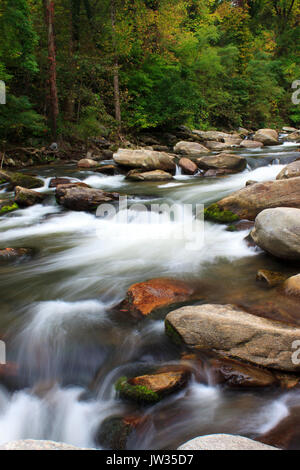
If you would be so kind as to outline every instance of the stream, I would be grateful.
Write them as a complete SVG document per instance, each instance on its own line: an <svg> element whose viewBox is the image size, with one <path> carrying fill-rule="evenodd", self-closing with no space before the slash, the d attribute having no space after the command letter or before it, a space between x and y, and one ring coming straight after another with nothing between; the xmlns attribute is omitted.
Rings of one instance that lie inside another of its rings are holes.
<svg viewBox="0 0 300 470"><path fill-rule="evenodd" d="M245 243L249 231L227 232L226 226L205 222L205 239L203 248L198 251L186 250L184 241L176 238L154 239L156 227L149 224L139 211L131 210L129 227L120 226L116 219L106 220L89 213L67 211L55 203L54 190L49 189L50 178L63 176L78 179L94 187L132 196L135 202L151 203L210 204L244 186L248 180L261 181L274 180L284 166L298 157L296 144L286 143L282 146L237 152L247 158L248 167L245 172L223 178L202 178L182 175L179 170L173 181L165 183L133 183L125 181L125 176L106 176L90 171L79 171L74 164L53 165L26 170L44 179L45 187L39 190L49 194L44 203L0 217L0 247L34 247L35 255L28 260L0 266L0 337L6 342L8 363L13 370L5 375L0 368L0 444L16 439L42 439L59 441L87 448L98 448L96 436L104 419L113 416L142 416L141 424L127 442L127 449L175 449L184 442L200 435L216 433L230 433L256 438L272 429L300 405L300 391L285 391L278 388L261 390L231 390L209 383L201 383L195 375L184 390L170 396L153 406L142 408L117 398L114 385L119 377L142 373L150 367L180 363L180 352L164 333L164 316L155 316L138 322L112 310L125 296L129 285L158 277L178 278L194 284L205 297L205 303L236 303L259 314L263 306L274 300L274 294L256 282L256 272L261 268L282 271L292 275L298 272ZM300 324L300 307L287 308L284 300L278 297L278 313L266 308L265 316ZM176 223L169 222L161 228L170 235L177 230ZM1 198L9 195L0 189Z"/></svg>

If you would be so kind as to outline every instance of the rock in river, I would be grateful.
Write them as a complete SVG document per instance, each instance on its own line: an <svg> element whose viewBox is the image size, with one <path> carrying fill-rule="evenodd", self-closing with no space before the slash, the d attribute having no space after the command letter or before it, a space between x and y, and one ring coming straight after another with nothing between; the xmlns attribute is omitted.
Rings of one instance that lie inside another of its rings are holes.
<svg viewBox="0 0 300 470"><path fill-rule="evenodd" d="M4 200L0 200L0 216L14 211L18 209L19 209L19 207L14 201Z"/></svg>
<svg viewBox="0 0 300 470"><path fill-rule="evenodd" d="M171 174L161 170L157 170L146 172L141 172L137 170L132 170L127 174L126 179L129 180L134 181L157 182L164 181L168 181L173 179L173 177Z"/></svg>
<svg viewBox="0 0 300 470"><path fill-rule="evenodd" d="M45 196L44 194L39 193L39 192L17 186L15 189L15 202L21 207L29 207L35 204L39 204L40 203L44 200Z"/></svg>
<svg viewBox="0 0 300 470"><path fill-rule="evenodd" d="M264 146L262 142L255 141L249 140L248 139L241 142L240 147L243 148L249 149L262 148Z"/></svg>
<svg viewBox="0 0 300 470"><path fill-rule="evenodd" d="M20 186L29 189L33 189L37 188L42 187L44 186L44 182L41 180L35 177L25 174L17 172L13 172L6 170L0 170L0 180L3 180L10 183L13 187Z"/></svg>
<svg viewBox="0 0 300 470"><path fill-rule="evenodd" d="M209 150L201 144L200 144L196 142L181 141L179 142L178 142L174 148L174 152L178 154L185 155L192 157L196 157L202 155L200 154L204 154L209 153Z"/></svg>
<svg viewBox="0 0 300 470"><path fill-rule="evenodd" d="M0 262L12 261L29 256L33 255L33 250L28 248L7 248L3 249L0 249Z"/></svg>
<svg viewBox="0 0 300 470"><path fill-rule="evenodd" d="M175 172L176 166L174 162L172 157L168 154L164 152L159 152L151 150L141 150L119 149L117 153L114 154L113 158L115 162L119 165L127 167L132 168L147 170L159 170Z"/></svg>
<svg viewBox="0 0 300 470"><path fill-rule="evenodd" d="M168 314L166 318L166 333L177 342L181 341L192 349L213 351L221 356L235 359L271 369L293 372L300 371L300 366L292 360L294 351L293 346L294 341L300 341L300 328L294 327L287 324L255 316L244 311L233 305L207 305L184 307Z"/></svg>
<svg viewBox="0 0 300 470"><path fill-rule="evenodd" d="M285 281L284 286L283 285L286 294L300 297L300 274L291 277Z"/></svg>
<svg viewBox="0 0 300 470"><path fill-rule="evenodd" d="M183 302L191 298L194 293L194 289L186 283L181 281L163 278L159 278L132 285L127 292L126 299L122 302L121 307L122 311L127 311L135 317L139 318L151 314L154 310L174 304Z"/></svg>
<svg viewBox="0 0 300 470"><path fill-rule="evenodd" d="M182 157L179 161L179 166L182 170L183 173L189 175L194 175L198 170L198 166L191 160L185 157Z"/></svg>
<svg viewBox="0 0 300 470"><path fill-rule="evenodd" d="M286 208L283 207L265 210L258 215L255 222L255 227L251 234L253 241L261 248L271 254L279 258L295 261L300 260L300 209Z"/></svg>
<svg viewBox="0 0 300 470"><path fill-rule="evenodd" d="M239 219L255 220L256 216L265 209L281 207L300 208L300 177L287 180L280 180L272 182L267 182L254 184L235 192L214 204L205 210L205 215L207 219L222 223L229 223Z"/></svg>
<svg viewBox="0 0 300 470"><path fill-rule="evenodd" d="M125 376L119 379L116 385L116 389L123 398L143 403L154 403L159 401L166 396L183 388L187 383L191 373L184 367L179 368L177 367L167 367L156 373L132 378L128 380Z"/></svg>
<svg viewBox="0 0 300 470"><path fill-rule="evenodd" d="M56 190L56 198L58 203L71 210L78 211L95 211L100 204L115 201L119 199L119 193L108 193L98 189L95 189L75 184L70 184L68 185L59 185Z"/></svg>
<svg viewBox="0 0 300 470"><path fill-rule="evenodd" d="M208 156L202 157L197 159L198 166L202 169L206 170L211 169L221 169L232 170L235 172L239 172L245 170L247 163L246 159L237 155L226 153L222 153L214 156Z"/></svg>
<svg viewBox="0 0 300 470"><path fill-rule="evenodd" d="M278 450L278 449L244 437L235 435L217 434L213 435L202 436L189 441L182 445L178 450L183 451L239 451L243 450L250 451L267 451Z"/></svg>
<svg viewBox="0 0 300 470"><path fill-rule="evenodd" d="M254 141L257 141L262 143L266 146L279 145L280 143L278 137L279 137L277 131L272 129L259 129L255 134L253 138Z"/></svg>
<svg viewBox="0 0 300 470"><path fill-rule="evenodd" d="M295 177L299 177L300 175L300 160L297 160L287 165L278 175L276 179L278 180L294 178Z"/></svg>

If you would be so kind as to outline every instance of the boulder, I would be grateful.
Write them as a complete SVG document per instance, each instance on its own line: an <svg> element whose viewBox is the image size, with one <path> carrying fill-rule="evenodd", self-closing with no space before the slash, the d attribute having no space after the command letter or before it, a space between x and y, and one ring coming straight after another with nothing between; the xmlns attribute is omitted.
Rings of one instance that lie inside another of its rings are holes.
<svg viewBox="0 0 300 470"><path fill-rule="evenodd" d="M78 163L78 167L81 168L87 168L87 169L91 168L91 169L99 167L99 162L88 158L84 158L86 159L81 159Z"/></svg>
<svg viewBox="0 0 300 470"><path fill-rule="evenodd" d="M214 383L217 384L225 383L229 388L263 388L273 386L278 383L275 375L268 371L263 369L238 362L238 361L226 359L212 359L209 364L210 366L210 375Z"/></svg>
<svg viewBox="0 0 300 470"><path fill-rule="evenodd" d="M51 179L49 184L49 188L55 188L59 185L71 184L73 182L69 179L67 178L63 178L59 177L61 178L53 178Z"/></svg>
<svg viewBox="0 0 300 470"><path fill-rule="evenodd" d="M287 295L300 296L300 274L298 274L286 280L283 286L284 290Z"/></svg>
<svg viewBox="0 0 300 470"><path fill-rule="evenodd" d="M297 160L287 165L278 175L276 179L278 180L294 178L295 177L300 177L300 160Z"/></svg>
<svg viewBox="0 0 300 470"><path fill-rule="evenodd" d="M270 271L268 270L262 269L258 271L256 278L257 281L265 284L270 287L275 287L281 284L285 281L286 277L282 273Z"/></svg>
<svg viewBox="0 0 300 470"><path fill-rule="evenodd" d="M216 131L205 131L193 130L193 134L194 134L200 137L202 141L207 141L224 142L224 139L233 137L232 136L232 135L227 133Z"/></svg>
<svg viewBox="0 0 300 470"><path fill-rule="evenodd" d="M150 170L159 170L175 172L176 166L173 160L172 156L164 152L158 152L150 150L141 150L119 149L117 153L114 154L113 159L118 165L136 169Z"/></svg>
<svg viewBox="0 0 300 470"><path fill-rule="evenodd" d="M117 174L118 172L116 166L112 164L108 164L110 165L102 165L96 169L95 170L96 173L104 174L109 176L113 176Z"/></svg>
<svg viewBox="0 0 300 470"><path fill-rule="evenodd" d="M294 132L288 135L289 136L285 138L285 141L291 141L297 143L299 143L300 141L300 130L298 130Z"/></svg>
<svg viewBox="0 0 300 470"><path fill-rule="evenodd" d="M251 234L253 241L261 248L271 254L279 258L295 261L300 260L300 209L286 208L276 208L274 209L269 209L262 212L257 216L255 223L255 227Z"/></svg>
<svg viewBox="0 0 300 470"><path fill-rule="evenodd" d="M191 349L213 351L219 355L266 368L291 372L300 371L300 366L292 360L294 351L293 346L294 341L300 341L300 328L294 327L287 324L255 316L244 311L233 305L207 305L184 307L168 314L165 321L167 334L177 342L181 341Z"/></svg>
<svg viewBox="0 0 300 470"><path fill-rule="evenodd" d="M207 170L204 174L204 177L222 177L234 174L236 173L235 171L226 169L209 169L211 170Z"/></svg>
<svg viewBox="0 0 300 470"><path fill-rule="evenodd" d="M206 148L212 151L222 151L230 149L234 147L234 145L232 142L228 143L221 142L207 141L209 142L205 142L204 144Z"/></svg>
<svg viewBox="0 0 300 470"><path fill-rule="evenodd" d="M127 292L126 298L121 305L121 310L124 312L128 312L135 317L140 318L148 315L152 313L156 310L173 304L185 302L194 295L194 289L186 283L182 281L163 278L159 278L135 284L130 287Z"/></svg>
<svg viewBox="0 0 300 470"><path fill-rule="evenodd" d="M0 200L0 216L14 211L18 209L19 209L19 207L14 201L4 200Z"/></svg>
<svg viewBox="0 0 300 470"><path fill-rule="evenodd" d="M237 155L226 153L222 153L214 156L208 156L202 157L197 159L198 166L203 170L216 169L221 169L232 170L235 172L239 172L245 170L247 163L246 159Z"/></svg>
<svg viewBox="0 0 300 470"><path fill-rule="evenodd" d="M101 190L72 184L70 185L59 185L56 190L56 197L58 204L62 205L68 209L76 211L93 211L97 210L98 206L103 203L111 202L115 201L119 199L119 193L108 193Z"/></svg>
<svg viewBox="0 0 300 470"><path fill-rule="evenodd" d="M185 157L182 157L179 161L178 166L182 169L183 173L189 175L194 175L196 172L197 174L198 169L197 165L191 160Z"/></svg>
<svg viewBox="0 0 300 470"><path fill-rule="evenodd" d="M141 172L137 170L132 170L127 174L126 178L127 180L136 181L157 182L164 181L168 181L173 179L173 177L171 174L161 170L155 170L147 172Z"/></svg>
<svg viewBox="0 0 300 470"><path fill-rule="evenodd" d="M207 208L205 211L206 218L216 222L225 223L234 221L240 219L255 220L256 216L265 209L281 207L300 208L300 177L287 180L280 180L272 182L266 182L254 184L235 192Z"/></svg>
<svg viewBox="0 0 300 470"><path fill-rule="evenodd" d="M268 129L261 129L257 131L253 137L253 140L256 141L260 142L264 144L264 146L269 146L278 145L280 144L279 139L278 133L276 130Z"/></svg>
<svg viewBox="0 0 300 470"><path fill-rule="evenodd" d="M282 130L283 132L288 133L292 133L297 132L297 129L292 127L283 127Z"/></svg>
<svg viewBox="0 0 300 470"><path fill-rule="evenodd" d="M241 148L252 149L257 148L261 148L265 145L261 142L250 140L245 140L241 142L240 146Z"/></svg>
<svg viewBox="0 0 300 470"><path fill-rule="evenodd" d="M6 170L0 170L0 180L3 180L11 184L13 187L20 186L24 188L31 189L39 188L44 186L44 182L41 180L35 177L25 174L18 172L14 172Z"/></svg>
<svg viewBox="0 0 300 470"><path fill-rule="evenodd" d="M249 451L253 451L280 450L278 449L244 437L235 435L215 434L216 435L211 435L199 437L187 442L179 447L178 451L239 451L244 450Z"/></svg>
<svg viewBox="0 0 300 470"><path fill-rule="evenodd" d="M36 191L24 188L17 186L15 189L15 202L21 207L29 207L33 205L42 203L45 197L45 194L42 194Z"/></svg>
<svg viewBox="0 0 300 470"><path fill-rule="evenodd" d="M95 442L101 447L106 449L119 450L126 450L128 440L131 434L135 431L136 427L140 425L143 421L143 418L134 417L125 417L113 416L105 419L101 424L100 429L96 433Z"/></svg>
<svg viewBox="0 0 300 470"><path fill-rule="evenodd" d="M174 152L178 154L192 156L190 157L195 157L199 156L203 154L209 153L209 150L201 144L196 142L195 142L179 141L174 148Z"/></svg>
<svg viewBox="0 0 300 470"><path fill-rule="evenodd" d="M153 403L158 402L166 396L179 390L185 387L190 377L190 373L185 367L170 367L156 373L137 377L130 379L123 377L116 382L116 389L120 396L127 399L143 403Z"/></svg>

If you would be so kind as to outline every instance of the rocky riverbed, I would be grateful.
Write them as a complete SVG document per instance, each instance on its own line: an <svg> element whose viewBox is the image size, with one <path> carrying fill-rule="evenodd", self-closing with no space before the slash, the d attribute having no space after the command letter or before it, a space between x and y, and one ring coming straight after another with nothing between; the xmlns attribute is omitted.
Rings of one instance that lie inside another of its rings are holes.
<svg viewBox="0 0 300 470"><path fill-rule="evenodd" d="M237 434L283 448L300 448L299 424L291 426L288 417L300 410L300 365L293 360L294 342L300 340L299 221L300 205L299 134L263 130L250 134L244 130L231 134L184 130L171 142L150 140L151 146L127 146L101 159L90 153L77 162L33 168L19 172L6 167L0 171L0 286L1 304L0 337L6 343L7 365L0 365L0 444L21 439L58 441L83 448L174 449L190 439L208 434ZM195 251L188 248L189 237L182 219L166 219L163 207L174 205L201 204L205 205L204 240ZM131 206L126 223L120 216L120 201L124 195ZM101 203L115 207L115 215L109 217L95 212ZM148 220L151 203L161 206L155 223Z"/></svg>

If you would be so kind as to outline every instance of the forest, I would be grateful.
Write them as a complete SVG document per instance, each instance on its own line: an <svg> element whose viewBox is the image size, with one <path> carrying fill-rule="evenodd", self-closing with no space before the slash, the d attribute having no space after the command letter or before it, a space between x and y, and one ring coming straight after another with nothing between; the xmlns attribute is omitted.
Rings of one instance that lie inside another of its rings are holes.
<svg viewBox="0 0 300 470"><path fill-rule="evenodd" d="M292 82L300 78L299 55L299 28L300 0L17 0L0 0L0 79L6 84L7 104L0 107L0 131L1 147L14 144L36 147L55 141L77 143L108 136L112 139L156 129L172 129L182 125L202 129L234 130L241 126L253 129L299 124L300 109L291 102Z"/></svg>

